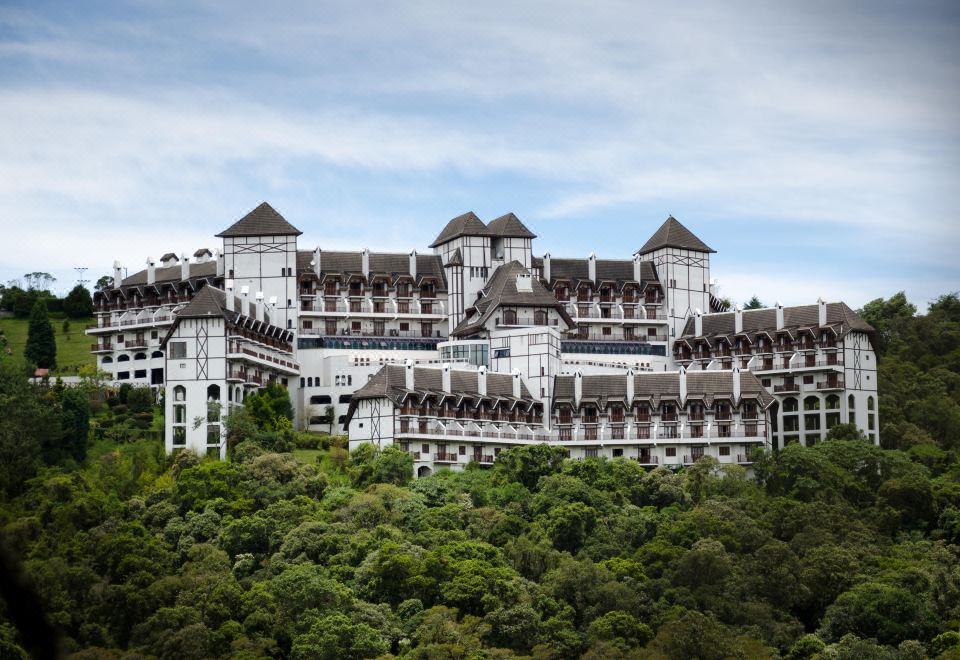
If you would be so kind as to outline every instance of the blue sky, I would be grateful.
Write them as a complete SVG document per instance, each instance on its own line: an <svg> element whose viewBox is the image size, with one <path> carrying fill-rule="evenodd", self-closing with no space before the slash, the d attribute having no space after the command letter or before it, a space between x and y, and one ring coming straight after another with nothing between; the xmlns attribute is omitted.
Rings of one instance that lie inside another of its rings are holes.
<svg viewBox="0 0 960 660"><path fill-rule="evenodd" d="M960 120L960 4L917 2L674 3L602 2L191 2L7 2L0 6L0 237L0 281L38 270L53 272L64 289L74 283L73 266L87 266L93 280L118 258L133 272L149 256L217 246L213 235L265 199L303 231L302 248L424 250L448 219L470 209L486 220L513 210L539 235L534 251L561 256L629 257L671 213L717 250L712 269L723 294L739 302L756 293L766 302L807 303L821 296L855 305L904 289L919 304L960 286Z"/></svg>

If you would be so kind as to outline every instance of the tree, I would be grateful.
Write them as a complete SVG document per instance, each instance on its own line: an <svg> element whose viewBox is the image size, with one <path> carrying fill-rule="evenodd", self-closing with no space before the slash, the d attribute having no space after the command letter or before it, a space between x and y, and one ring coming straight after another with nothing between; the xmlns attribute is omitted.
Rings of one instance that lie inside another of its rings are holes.
<svg viewBox="0 0 960 660"><path fill-rule="evenodd" d="M333 426L336 415L334 405L327 405L324 409L324 416L327 421L330 435L334 434L333 433Z"/></svg>
<svg viewBox="0 0 960 660"><path fill-rule="evenodd" d="M276 431L288 427L294 416L288 390L278 383L274 383L249 396L244 401L244 408L248 410L252 420L261 431Z"/></svg>
<svg viewBox="0 0 960 660"><path fill-rule="evenodd" d="M104 275L99 278L95 284L94 289L99 292L112 288L114 284L114 278L108 275Z"/></svg>
<svg viewBox="0 0 960 660"><path fill-rule="evenodd" d="M90 293L86 287L78 284L67 295L63 302L63 311L71 318L84 318L92 316L93 312L93 305Z"/></svg>
<svg viewBox="0 0 960 660"><path fill-rule="evenodd" d="M760 309L765 307L764 303L754 294L748 302L744 304L743 309L747 310Z"/></svg>
<svg viewBox="0 0 960 660"><path fill-rule="evenodd" d="M35 365L39 368L56 368L56 346L53 328L49 320L45 303L40 299L35 304L31 313L28 329L28 335L24 354L28 362Z"/></svg>
<svg viewBox="0 0 960 660"><path fill-rule="evenodd" d="M31 272L33 273L28 273L23 276L27 283L28 290L35 290L46 291L57 279L50 274L45 272Z"/></svg>
<svg viewBox="0 0 960 660"><path fill-rule="evenodd" d="M82 462L86 456L89 428L90 409L89 402L83 391L75 388L66 388L63 393L61 401L62 421L62 428L64 436L65 452L78 462Z"/></svg>

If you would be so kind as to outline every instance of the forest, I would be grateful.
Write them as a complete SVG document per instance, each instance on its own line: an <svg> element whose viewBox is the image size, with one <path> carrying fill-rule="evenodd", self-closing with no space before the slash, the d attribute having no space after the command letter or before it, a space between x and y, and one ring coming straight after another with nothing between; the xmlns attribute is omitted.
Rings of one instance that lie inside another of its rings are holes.
<svg viewBox="0 0 960 660"><path fill-rule="evenodd" d="M960 298L945 294L920 314L902 293L866 304L860 313L876 330L880 385L880 447L868 444L848 425L833 428L827 441L757 455L752 479L742 468L703 460L685 470L646 469L628 459L568 461L562 450L542 444L504 451L492 469L471 469L412 480L410 457L399 449L364 447L348 455L341 437L305 438L284 424L283 405L266 395L230 421L231 460L219 462L184 453L168 458L157 441L97 439L87 429L102 411L89 403L92 388L34 388L10 360L0 359L0 523L5 560L18 566L4 578L0 614L0 658L63 655L79 658L385 658L428 659L535 658L619 658L960 659Z"/></svg>

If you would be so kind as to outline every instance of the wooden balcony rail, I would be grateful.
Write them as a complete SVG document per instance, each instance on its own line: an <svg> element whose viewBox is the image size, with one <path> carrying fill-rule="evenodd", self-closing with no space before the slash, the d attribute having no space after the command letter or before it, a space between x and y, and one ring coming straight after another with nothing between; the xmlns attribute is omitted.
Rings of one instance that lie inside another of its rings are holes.
<svg viewBox="0 0 960 660"><path fill-rule="evenodd" d="M624 426L611 426L611 439L624 439Z"/></svg>
<svg viewBox="0 0 960 660"><path fill-rule="evenodd" d="M787 392L795 392L799 391L799 385L794 382L783 383L785 384L774 385L774 393Z"/></svg>
<svg viewBox="0 0 960 660"><path fill-rule="evenodd" d="M452 453L434 453L434 462L457 462L457 455Z"/></svg>
<svg viewBox="0 0 960 660"><path fill-rule="evenodd" d="M662 422L676 422L678 418L677 413L661 413L660 417Z"/></svg>
<svg viewBox="0 0 960 660"><path fill-rule="evenodd" d="M474 454L472 458L478 463L483 464L492 464L495 460L495 456L490 454L486 454L480 455Z"/></svg>
<svg viewBox="0 0 960 660"><path fill-rule="evenodd" d="M104 342L104 343L91 344L91 352L104 351L108 351L113 350L113 345L109 343Z"/></svg>
<svg viewBox="0 0 960 660"><path fill-rule="evenodd" d="M688 412L687 417L689 421L704 421L704 414L702 410L698 412Z"/></svg>
<svg viewBox="0 0 960 660"><path fill-rule="evenodd" d="M659 457L645 454L641 454L633 459L642 464L653 465L659 464Z"/></svg>
<svg viewBox="0 0 960 660"><path fill-rule="evenodd" d="M841 377L836 379L829 379L826 381L821 381L816 383L817 389L844 389L844 381Z"/></svg>
<svg viewBox="0 0 960 660"><path fill-rule="evenodd" d="M142 348L146 348L147 344L146 340L138 340L128 340L124 342L124 348L129 349Z"/></svg>

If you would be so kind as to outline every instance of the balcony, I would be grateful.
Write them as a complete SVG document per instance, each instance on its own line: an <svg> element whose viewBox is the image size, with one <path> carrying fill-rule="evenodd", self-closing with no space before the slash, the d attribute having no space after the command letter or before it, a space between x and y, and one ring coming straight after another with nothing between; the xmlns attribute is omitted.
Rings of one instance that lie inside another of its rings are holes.
<svg viewBox="0 0 960 660"><path fill-rule="evenodd" d="M434 453L433 458L434 462L443 463L453 463L457 462L457 455L452 453Z"/></svg>
<svg viewBox="0 0 960 660"><path fill-rule="evenodd" d="M659 457L657 456L646 454L640 454L639 456L632 458L642 465L659 465Z"/></svg>
<svg viewBox="0 0 960 660"><path fill-rule="evenodd" d="M844 389L844 379L840 378L830 379L824 381L820 381L816 383L816 388L819 390L840 390Z"/></svg>
<svg viewBox="0 0 960 660"><path fill-rule="evenodd" d="M783 384L775 385L774 390L775 393L792 393L799 392L799 383L791 381Z"/></svg>
<svg viewBox="0 0 960 660"><path fill-rule="evenodd" d="M482 465L487 464L493 464L495 460L495 456L491 454L475 454L472 456L472 460Z"/></svg>
<svg viewBox="0 0 960 660"><path fill-rule="evenodd" d="M91 352L97 353L100 352L109 352L114 350L113 344L106 342L102 343L98 343L91 346Z"/></svg>
<svg viewBox="0 0 960 660"><path fill-rule="evenodd" d="M147 344L146 340L140 339L142 340L127 340L121 348L126 349L143 349L147 348Z"/></svg>

